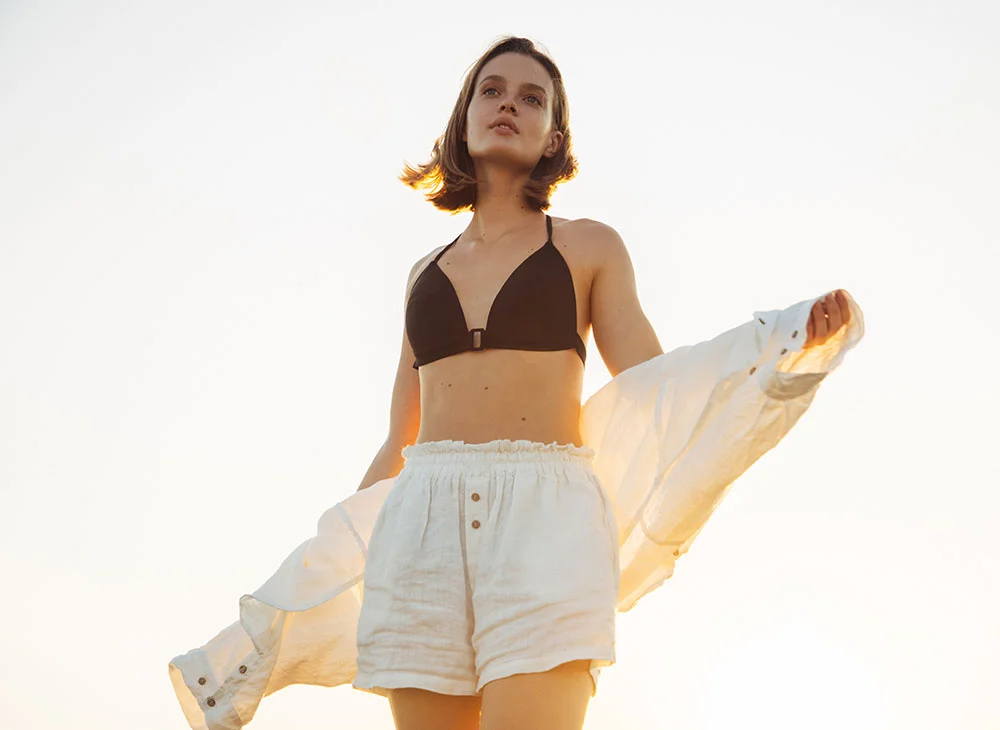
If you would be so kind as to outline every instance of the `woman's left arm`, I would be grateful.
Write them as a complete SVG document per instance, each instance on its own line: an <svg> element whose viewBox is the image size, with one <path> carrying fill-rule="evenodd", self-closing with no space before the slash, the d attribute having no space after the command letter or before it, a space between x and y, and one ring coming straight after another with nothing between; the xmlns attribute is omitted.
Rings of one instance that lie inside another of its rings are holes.
<svg viewBox="0 0 1000 730"><path fill-rule="evenodd" d="M663 350L654 330L644 313L639 302L632 262L622 238L611 226L595 221L581 221L580 233L587 237L596 261L590 298L592 327L595 343L612 378L629 368L662 354Z"/></svg>
<svg viewBox="0 0 1000 730"><path fill-rule="evenodd" d="M612 377L629 368L662 354L663 350L655 332L645 315L638 300L633 266L624 242L615 229L597 221L581 221L580 233L587 237L595 254L596 262L591 293L591 317L595 343ZM810 313L803 350L822 345L849 323L851 318L850 308L844 290L838 289L815 302Z"/></svg>

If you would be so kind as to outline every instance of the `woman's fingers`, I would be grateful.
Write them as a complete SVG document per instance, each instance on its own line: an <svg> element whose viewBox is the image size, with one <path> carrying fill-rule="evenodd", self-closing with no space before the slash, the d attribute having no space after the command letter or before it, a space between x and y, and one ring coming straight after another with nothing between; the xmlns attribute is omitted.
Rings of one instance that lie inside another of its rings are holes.
<svg viewBox="0 0 1000 730"><path fill-rule="evenodd" d="M811 339L821 342L825 339L828 333L824 305L823 307L824 300L820 299L814 303L811 311L810 320L812 324L813 334Z"/></svg>
<svg viewBox="0 0 1000 730"><path fill-rule="evenodd" d="M805 348L823 344L852 319L846 291L842 289L838 289L815 301L810 311L807 327Z"/></svg>
<svg viewBox="0 0 1000 730"><path fill-rule="evenodd" d="M824 305L827 317L828 334L831 335L839 331L843 323L841 310L838 302L835 293L831 293L825 298Z"/></svg>
<svg viewBox="0 0 1000 730"><path fill-rule="evenodd" d="M841 321L845 324L850 322L851 318L851 313L846 291L842 289L838 289L836 292L836 298L841 314Z"/></svg>

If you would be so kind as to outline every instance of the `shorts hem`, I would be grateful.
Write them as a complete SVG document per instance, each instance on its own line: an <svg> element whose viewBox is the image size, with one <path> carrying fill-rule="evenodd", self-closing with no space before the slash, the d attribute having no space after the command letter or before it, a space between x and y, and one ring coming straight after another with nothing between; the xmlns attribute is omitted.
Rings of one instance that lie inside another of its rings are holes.
<svg viewBox="0 0 1000 730"><path fill-rule="evenodd" d="M592 696L596 694L597 678L600 668L612 665L616 662L614 649L609 651L607 646L576 648L559 653L548 654L544 656L518 659L495 665L481 674L476 689L478 694L488 682L517 674L545 672L567 662L587 659L591 660L590 674L593 684Z"/></svg>
<svg viewBox="0 0 1000 730"><path fill-rule="evenodd" d="M388 698L388 689L411 688L422 689L442 694L462 696L472 696L480 694L476 687L476 682L474 678L468 681L454 680L416 672L394 671L380 671L369 674L357 674L352 683L353 688Z"/></svg>

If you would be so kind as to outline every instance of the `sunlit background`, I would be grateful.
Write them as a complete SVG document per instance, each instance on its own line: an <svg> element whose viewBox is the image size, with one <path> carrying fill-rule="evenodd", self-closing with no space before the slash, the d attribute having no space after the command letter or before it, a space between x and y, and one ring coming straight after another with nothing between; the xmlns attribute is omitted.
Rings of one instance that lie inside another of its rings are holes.
<svg viewBox="0 0 1000 730"><path fill-rule="evenodd" d="M666 350L703 340L770 310L844 286L866 311L867 337L826 382L796 428L742 478L665 585L618 619L618 665L604 670L586 728L979 730L1000 727L1000 646L998 414L1000 11L990 2L756 2L649 3L21 2L0 4L0 725L11 730L185 728L167 676L167 663L237 618L237 597L258 587L314 528L321 511L354 492L387 431L390 393L399 350L406 274L415 260L460 233L470 216L442 214L394 179L405 160L422 162L445 125L467 67L501 34L522 34L542 42L565 74L580 175L555 193L552 215L599 219L617 228L630 248L644 308ZM290 687L264 700L252 729L393 728L386 700L345 687ZM609 379L591 339L585 397Z"/></svg>

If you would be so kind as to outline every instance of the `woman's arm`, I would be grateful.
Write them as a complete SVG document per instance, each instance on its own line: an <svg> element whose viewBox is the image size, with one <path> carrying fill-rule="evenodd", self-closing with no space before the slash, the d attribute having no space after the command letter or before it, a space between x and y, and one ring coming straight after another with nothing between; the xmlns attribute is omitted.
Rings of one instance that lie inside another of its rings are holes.
<svg viewBox="0 0 1000 730"><path fill-rule="evenodd" d="M418 370L412 367L415 357L407 336L404 323L401 348L391 401L388 435L363 478L358 490L364 489L381 480L397 476L402 469L405 461L401 454L402 448L415 442L420 427L420 386ZM404 321L405 317L405 303L414 282L428 257L424 257L410 269L404 300Z"/></svg>
<svg viewBox="0 0 1000 730"><path fill-rule="evenodd" d="M587 221L581 232L589 239L597 253L597 263L591 291L591 315L594 340L605 364L612 377L629 368L664 353L662 347L638 300L633 265L623 240L613 228L597 221Z"/></svg>

